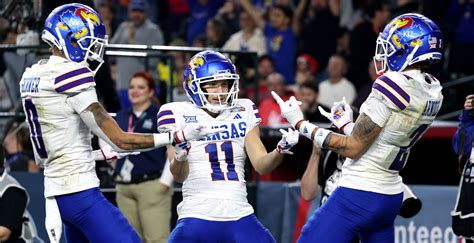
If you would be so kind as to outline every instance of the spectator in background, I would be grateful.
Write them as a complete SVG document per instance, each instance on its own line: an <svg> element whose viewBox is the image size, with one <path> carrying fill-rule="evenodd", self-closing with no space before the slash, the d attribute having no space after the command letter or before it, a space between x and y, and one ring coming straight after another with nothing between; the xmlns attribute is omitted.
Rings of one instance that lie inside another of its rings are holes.
<svg viewBox="0 0 474 243"><path fill-rule="evenodd" d="M101 16L103 19L106 30L106 34L110 37L112 37L118 27L118 24L115 17L115 8L110 4L106 2L103 2L99 4L99 6L98 11Z"/></svg>
<svg viewBox="0 0 474 243"><path fill-rule="evenodd" d="M269 11L269 20L267 23L262 15L253 7L249 0L239 0L243 8L252 18L256 24L263 32L266 39L268 53L275 61L276 70L284 76L287 84L294 84L294 74L295 70L293 65L295 58L297 45L296 38L300 31L300 23L304 7L305 1L300 1L293 17L293 11L288 6L278 5L273 6Z"/></svg>
<svg viewBox="0 0 474 243"><path fill-rule="evenodd" d="M239 16L239 12L237 8L238 6L235 0L226 0L222 7L218 10L216 17L222 21L226 27L229 34L233 34L241 29L239 22L240 22Z"/></svg>
<svg viewBox="0 0 474 243"><path fill-rule="evenodd" d="M206 36L205 34L201 34L197 36L196 37L193 42L192 47L197 47L204 48L208 45L206 44L207 42Z"/></svg>
<svg viewBox="0 0 474 243"><path fill-rule="evenodd" d="M319 64L316 59L314 59L311 55L304 53L299 55L296 61L296 75L295 77L296 85L299 86L305 82L310 81L314 81L315 76L319 69ZM296 89L298 88L297 86Z"/></svg>
<svg viewBox="0 0 474 243"><path fill-rule="evenodd" d="M318 106L322 106L324 109L328 108L323 105L318 104L317 99L318 101L319 91L318 86L316 82L312 80L309 80L304 82L299 86L297 96L298 94L298 99L302 102L301 106L305 119L311 122L327 123L328 122L327 118L322 115L321 114L318 109Z"/></svg>
<svg viewBox="0 0 474 243"><path fill-rule="evenodd" d="M340 28L340 29L337 40L337 44L336 53L342 56L343 56L347 61L350 55L350 32L349 30L344 28Z"/></svg>
<svg viewBox="0 0 474 243"><path fill-rule="evenodd" d="M276 101L270 96L260 102L259 109L262 120L260 124L263 126L274 127L272 128L279 127L285 127L290 125L285 118L281 116L280 108ZM273 91L279 95L284 101L290 98L286 91L285 84L284 76L279 73L271 73L267 78L267 85L269 91Z"/></svg>
<svg viewBox="0 0 474 243"><path fill-rule="evenodd" d="M29 132L26 123L13 122L7 130L5 137L4 135L3 147L5 150L5 161L1 160L1 163L5 162L5 166L11 171L21 171L33 173L36 173L40 171L39 167L35 163L32 146L31 142L29 138Z"/></svg>
<svg viewBox="0 0 474 243"><path fill-rule="evenodd" d="M189 7L188 0L167 0L166 18L165 31L164 30L166 40L172 40L181 36L186 36L186 22L189 16L190 11Z"/></svg>
<svg viewBox="0 0 474 243"><path fill-rule="evenodd" d="M187 28L187 37L186 37L188 45L194 46L195 39L202 33L206 32L206 27L209 20L213 18L216 14L219 8L224 4L225 0L189 0L190 13L190 17Z"/></svg>
<svg viewBox="0 0 474 243"><path fill-rule="evenodd" d="M320 64L321 70L325 70L330 56L336 53L337 41L336 42L339 32L339 8L338 1L334 0L311 0L308 16L305 21L301 30L301 35L299 39L300 43L299 42L300 49L314 57L318 62Z"/></svg>
<svg viewBox="0 0 474 243"><path fill-rule="evenodd" d="M474 1L464 0L451 0L447 15L447 19L453 31L451 46L450 44L449 71L451 74L453 79L474 74L474 62L470 61L460 61L463 60L471 60L474 52Z"/></svg>
<svg viewBox="0 0 474 243"><path fill-rule="evenodd" d="M455 234L466 239L465 243L471 243L474 241L468 239L474 237L474 230L472 226L474 219L473 215L474 211L474 205L472 197L472 193L474 189L472 182L472 172L474 168L473 154L474 118L474 95L472 94L465 98L464 108L459 118L460 122L452 141L452 146L456 155L458 155L459 165L464 167L459 188L458 197L454 210L451 213L453 221L452 222L452 227Z"/></svg>
<svg viewBox="0 0 474 243"><path fill-rule="evenodd" d="M363 10L364 4L367 0L340 0L340 22L339 20L340 27L346 29L351 30L357 25L363 21L363 16L364 12Z"/></svg>
<svg viewBox="0 0 474 243"><path fill-rule="evenodd" d="M355 87L345 76L347 69L346 61L342 56L338 55L333 55L329 60L327 70L330 78L324 81L319 84L319 92L320 90L318 101L321 104L327 107L332 107L334 103L340 101L344 96L349 104L353 102L357 94Z"/></svg>
<svg viewBox="0 0 474 243"><path fill-rule="evenodd" d="M173 101L187 101L188 99L184 90L182 83L183 72L185 64L187 58L185 52L179 51L169 51L166 53L174 58L174 69L171 74L168 64L168 60L162 59L158 65L158 71L161 82L163 82L168 88L169 80L171 80L173 88L172 92L173 94ZM171 41L169 45L172 46L186 46L186 42L182 39L176 38ZM160 101L165 103L166 98Z"/></svg>
<svg viewBox="0 0 474 243"><path fill-rule="evenodd" d="M223 21L219 19L215 18L213 18L208 21L206 29L206 43L208 48L221 48L224 44L228 38L228 33L226 29L226 27Z"/></svg>
<svg viewBox="0 0 474 243"><path fill-rule="evenodd" d="M257 68L258 75L258 102L256 96L256 90L255 83L250 83L247 88L245 94L240 97L247 97L258 104L260 103L259 101L263 100L270 97L270 93L268 89L267 81L267 77L275 71L274 62L273 58L268 55L264 55L258 58L258 70ZM246 72L246 76L254 76L255 74L254 70L247 74Z"/></svg>
<svg viewBox="0 0 474 243"><path fill-rule="evenodd" d="M367 7L366 16L363 22L359 25L355 26L350 37L350 52L348 78L358 87L360 87L360 82L367 79L368 76L367 71L367 63L372 60L373 53L375 53L376 39L389 19L390 13L389 6L386 0L372 0Z"/></svg>
<svg viewBox="0 0 474 243"><path fill-rule="evenodd" d="M464 167L459 188L458 197L454 210L451 212L452 220L452 226L453 230L456 235L466 239L465 243L472 243L474 240L467 240L474 238L474 232L472 226L474 218L472 217L474 210L472 199L472 193L474 190L472 183L472 172L474 168L473 157L473 151L474 119L474 95L472 94L466 97L463 111L459 117L460 122L457 130L453 138L452 144L455 154L458 155L459 165Z"/></svg>
<svg viewBox="0 0 474 243"><path fill-rule="evenodd" d="M25 214L29 199L27 191L11 176L8 174L3 165L4 161L3 150L3 146L0 150L0 226L0 242L18 243L25 242L21 237L23 229L23 217Z"/></svg>
<svg viewBox="0 0 474 243"><path fill-rule="evenodd" d="M133 44L156 45L164 45L164 39L160 27L150 21L147 16L148 15L147 4L145 0L130 0L129 13L130 20L122 23L117 30L110 42L113 44ZM118 73L117 78L117 88L122 106L122 108L127 108L131 105L128 100L128 84L130 79L135 72L146 69L144 59L135 57L117 57L116 61ZM148 60L149 70L156 70L158 60L153 58ZM157 76L156 71L153 71L154 76Z"/></svg>
<svg viewBox="0 0 474 243"><path fill-rule="evenodd" d="M171 201L172 191L170 187L172 183L172 176L169 170L169 166L166 162L166 149L163 147L141 153L137 155L130 155L117 161L115 168L117 188L116 202L118 206L131 225L136 230L143 242L166 242L170 231L171 205ZM117 113L116 120L119 126L124 130L129 132L150 133L157 131L156 117L159 109L154 103L154 97L155 83L151 75L146 72L137 72L131 78L128 91L128 95L132 105L132 108L123 109Z"/></svg>
<svg viewBox="0 0 474 243"><path fill-rule="evenodd" d="M257 52L259 56L263 55L267 52L267 48L264 35L260 29L256 27L255 23L251 17L247 12L241 12L239 16L239 20L241 30L231 36L227 41L222 48L223 50L240 51L250 51Z"/></svg>

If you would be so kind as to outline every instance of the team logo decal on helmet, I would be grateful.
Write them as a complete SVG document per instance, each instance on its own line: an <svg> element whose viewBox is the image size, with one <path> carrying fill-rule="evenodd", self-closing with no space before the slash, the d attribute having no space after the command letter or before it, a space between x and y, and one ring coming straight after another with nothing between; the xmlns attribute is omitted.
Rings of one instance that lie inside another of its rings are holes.
<svg viewBox="0 0 474 243"><path fill-rule="evenodd" d="M413 19L408 17L402 17L397 19L396 18L393 22L392 20L391 26L394 27L399 28L399 29L407 27L412 26L413 22Z"/></svg>

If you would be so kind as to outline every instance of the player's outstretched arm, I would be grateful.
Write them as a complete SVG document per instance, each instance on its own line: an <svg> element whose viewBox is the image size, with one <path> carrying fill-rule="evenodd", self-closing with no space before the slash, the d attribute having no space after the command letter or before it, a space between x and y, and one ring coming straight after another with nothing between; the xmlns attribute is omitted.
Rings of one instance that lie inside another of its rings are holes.
<svg viewBox="0 0 474 243"><path fill-rule="evenodd" d="M313 145L313 149L306 168L301 180L301 196L306 200L313 200L317 195L320 189L318 182L318 172L321 153L321 149L317 145Z"/></svg>
<svg viewBox="0 0 474 243"><path fill-rule="evenodd" d="M282 161L284 155L277 152L277 150L275 149L269 153L267 153L266 149L262 142L260 138L260 127L256 126L246 135L245 140L245 148L248 155L251 163L255 170L261 175L267 174L279 165Z"/></svg>
<svg viewBox="0 0 474 243"><path fill-rule="evenodd" d="M328 130L319 127L305 120L301 110L299 106L301 102L292 97L287 101L283 101L273 90L271 93L273 97L279 105L281 111L281 115L287 119L289 123L303 135L311 140L322 148L327 148L345 157L348 157L353 159L357 158L368 149L379 133L383 129L370 119L370 117L362 113L357 120L350 136L335 134Z"/></svg>
<svg viewBox="0 0 474 243"><path fill-rule="evenodd" d="M181 130L174 132L158 133L150 134L132 133L124 132L113 119L98 102L94 102L81 112L80 113L81 118L92 131L95 134L112 146L117 151L143 151L164 146L168 144L186 142L189 140L195 140L221 131L218 128L214 129L196 124L190 125Z"/></svg>
<svg viewBox="0 0 474 243"><path fill-rule="evenodd" d="M372 121L369 116L368 116L363 113L362 112L356 121L352 133L353 134L349 136L332 133L328 135L323 143L323 147L331 150L345 157L348 157L352 159L355 159L361 156L368 148L373 142L382 130L382 128ZM318 131L316 131L316 136L318 135Z"/></svg>
<svg viewBox="0 0 474 243"><path fill-rule="evenodd" d="M286 131L282 129L280 131L282 134L282 138L275 149L269 153L267 153L266 149L260 139L260 129L257 125L246 135L245 140L245 148L251 162L253 166L258 173L262 175L267 173L271 171L277 167L281 162L283 158L284 154L293 154L290 150L293 146L297 144L299 136L298 132L291 129L291 128Z"/></svg>
<svg viewBox="0 0 474 243"><path fill-rule="evenodd" d="M155 134L128 133L123 131L116 122L105 110L98 102L93 103L80 113L81 118L92 131L95 134L112 146L116 150L134 150L149 149L166 145L172 143L173 139L171 133Z"/></svg>

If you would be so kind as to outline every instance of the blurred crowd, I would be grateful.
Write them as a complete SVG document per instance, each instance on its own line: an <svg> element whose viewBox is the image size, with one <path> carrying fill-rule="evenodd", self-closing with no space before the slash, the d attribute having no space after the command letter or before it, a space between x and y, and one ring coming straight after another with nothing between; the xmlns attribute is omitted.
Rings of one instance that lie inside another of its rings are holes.
<svg viewBox="0 0 474 243"><path fill-rule="evenodd" d="M105 22L110 44L131 44L185 46L220 49L224 51L256 52L257 56L232 52L230 56L236 64L240 77L240 97L249 98L259 105L263 126L275 127L288 126L280 114L279 108L269 94L274 91L282 97L288 98L293 95L303 102L303 109L309 121L318 122L326 121L317 110L317 106L329 107L343 97L357 109L370 93L373 82L377 76L372 58L378 34L393 16L408 12L421 13L436 22L443 30L446 58L431 72L442 81L446 82L474 74L474 62L470 61L474 51L474 0L160 0L86 0L82 2L96 8ZM187 101L187 96L182 86L184 69L187 59L194 53L179 51L161 52L174 58L174 69L165 59L151 58L146 61L142 58L119 56L107 56L105 64L96 75L97 90L100 100L110 113L131 107L128 92L131 77L138 71L148 70L155 80L154 104L161 105L169 100L169 81L174 88L171 93L173 101ZM12 50L3 50L0 60L0 111L20 110L18 83L24 69L38 60L45 53L24 49ZM1 6L0 17L0 39L3 44L38 45L45 14L67 1L45 1L41 10L37 10L32 0L31 10L39 12L29 17L8 17L8 6ZM16 146L4 143L7 150L7 159L24 159L21 165L24 170L37 171L28 159L28 139L22 138L24 127L17 121L3 124L4 138L15 142ZM445 90L445 111L451 111L459 107L456 97L465 97L466 86ZM30 1L18 1L19 5Z"/></svg>

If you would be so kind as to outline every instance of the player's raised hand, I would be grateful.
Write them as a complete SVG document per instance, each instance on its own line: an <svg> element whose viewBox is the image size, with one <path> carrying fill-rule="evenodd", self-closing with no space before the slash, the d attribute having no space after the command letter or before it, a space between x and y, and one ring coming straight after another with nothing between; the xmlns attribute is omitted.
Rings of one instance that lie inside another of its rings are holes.
<svg viewBox="0 0 474 243"><path fill-rule="evenodd" d="M188 124L184 129L176 131L174 134L174 142L177 144L194 140L198 140L204 137L215 134L221 132L225 130L224 128L214 127L198 124Z"/></svg>
<svg viewBox="0 0 474 243"><path fill-rule="evenodd" d="M273 91L271 93L273 97L278 104L280 108L281 112L281 115L294 127L295 127L297 123L304 120L304 116L302 111L301 110L300 105L303 103L299 101L293 96L291 96L289 100L285 101L283 101L280 96Z"/></svg>
<svg viewBox="0 0 474 243"><path fill-rule="evenodd" d="M353 112L349 104L346 101L344 96L342 100L343 101L337 102L335 103L330 112L325 111L320 105L318 108L320 112L320 113L333 123L338 129L342 129L344 126L353 121Z"/></svg>
<svg viewBox="0 0 474 243"><path fill-rule="evenodd" d="M189 151L191 147L190 143L188 142L184 142L174 146L175 152L175 160L179 162L182 162L187 161Z"/></svg>
<svg viewBox="0 0 474 243"><path fill-rule="evenodd" d="M141 153L139 152L118 152L114 150L113 149L110 145L106 144L107 145L103 146L100 150L104 159L104 160L109 161L113 159L120 159L125 157L129 155L137 155Z"/></svg>
<svg viewBox="0 0 474 243"><path fill-rule="evenodd" d="M293 128L288 128L288 132L283 129L278 130L282 133L282 137L280 141L278 142L277 147L277 152L281 153L282 154L294 154L290 150L293 146L297 144L299 139L299 132L296 130L291 129Z"/></svg>

